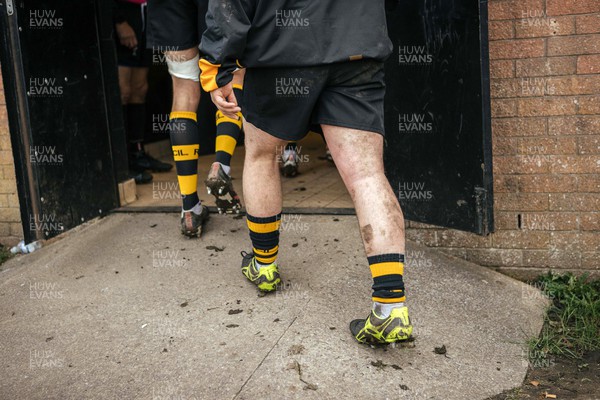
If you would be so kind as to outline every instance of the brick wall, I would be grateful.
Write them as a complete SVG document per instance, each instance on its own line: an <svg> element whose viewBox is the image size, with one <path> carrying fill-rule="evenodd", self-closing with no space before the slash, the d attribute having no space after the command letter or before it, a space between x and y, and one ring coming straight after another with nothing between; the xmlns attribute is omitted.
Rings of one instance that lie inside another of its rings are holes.
<svg viewBox="0 0 600 400"><path fill-rule="evenodd" d="M16 244L23 237L16 183L15 172L10 139L4 89L2 79L0 79L0 243L9 246Z"/></svg>
<svg viewBox="0 0 600 400"><path fill-rule="evenodd" d="M408 237L450 253L522 278L532 277L548 269L584 270L600 276L600 0L489 0L489 23L492 121L496 233L484 238L451 230L446 230L409 222Z"/></svg>

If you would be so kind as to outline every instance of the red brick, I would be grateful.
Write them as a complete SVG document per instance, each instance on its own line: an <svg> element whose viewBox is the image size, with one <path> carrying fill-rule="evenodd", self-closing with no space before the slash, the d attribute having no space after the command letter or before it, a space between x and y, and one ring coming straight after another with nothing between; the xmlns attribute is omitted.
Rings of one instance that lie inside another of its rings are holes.
<svg viewBox="0 0 600 400"><path fill-rule="evenodd" d="M595 93L595 87L600 85L595 83L592 79L587 80L588 77L580 77L576 76L570 77L539 77L522 77L515 79L494 79L490 87L491 98L537 97L544 96L560 95L579 94Z"/></svg>
<svg viewBox="0 0 600 400"><path fill-rule="evenodd" d="M529 267L519 266L517 267L499 267L494 270L517 280L524 282L532 282L537 280L540 276L545 275L549 272L552 271L559 273L573 272L576 276L584 272L580 269L572 270L565 268L560 269L543 267ZM596 276L600 278L600 272L587 270L586 272L590 274L590 278L594 279Z"/></svg>
<svg viewBox="0 0 600 400"><path fill-rule="evenodd" d="M595 211L600 210L600 194L596 193L566 193L564 194L549 194L549 206L550 210L563 211ZM598 241L599 245L600 241Z"/></svg>
<svg viewBox="0 0 600 400"><path fill-rule="evenodd" d="M577 181L577 191L585 193L600 193L600 175L579 175Z"/></svg>
<svg viewBox="0 0 600 400"><path fill-rule="evenodd" d="M521 116L541 116L566 115L575 114L576 110L576 99L570 97L563 96L559 97L541 97L521 98L517 100L517 113Z"/></svg>
<svg viewBox="0 0 600 400"><path fill-rule="evenodd" d="M494 221L495 227L497 231L506 230L515 230L519 229L518 226L518 212L513 212L497 211L498 207L497 199L495 199Z"/></svg>
<svg viewBox="0 0 600 400"><path fill-rule="evenodd" d="M597 93L600 89L600 79L596 79L592 76L570 76L548 77L539 76L535 77L522 77L515 79L494 79L491 85L491 98L535 97L559 95L588 94Z"/></svg>
<svg viewBox="0 0 600 400"><path fill-rule="evenodd" d="M573 192L577 190L577 179L575 176L554 174L555 175L522 175L518 177L518 185L519 191L525 193L530 192L553 193Z"/></svg>
<svg viewBox="0 0 600 400"><path fill-rule="evenodd" d="M578 100L578 114L582 115L593 114L600 114L600 98L599 94L594 96L590 96L580 97Z"/></svg>
<svg viewBox="0 0 600 400"><path fill-rule="evenodd" d="M582 15L576 16L576 33L579 34L600 33L600 14L595 14L593 15Z"/></svg>
<svg viewBox="0 0 600 400"><path fill-rule="evenodd" d="M596 12L600 12L600 2L597 0L546 0L546 11L549 16L555 15L578 14L588 14Z"/></svg>
<svg viewBox="0 0 600 400"><path fill-rule="evenodd" d="M406 235L407 239L420 243L427 246L434 247L438 246L436 232L432 230L416 229L409 228L411 229L406 229Z"/></svg>
<svg viewBox="0 0 600 400"><path fill-rule="evenodd" d="M21 223L12 223L11 226L11 235L16 237L18 238L23 237L23 228Z"/></svg>
<svg viewBox="0 0 600 400"><path fill-rule="evenodd" d="M9 207L15 208L19 208L20 210L20 204L18 195L15 191L15 193L8 194Z"/></svg>
<svg viewBox="0 0 600 400"><path fill-rule="evenodd" d="M538 38L536 39L527 39L511 40L495 41L490 43L490 60L503 59L515 59L540 57L544 56L545 46L544 41L545 39ZM578 54L585 54L583 53L575 53Z"/></svg>
<svg viewBox="0 0 600 400"><path fill-rule="evenodd" d="M527 18L516 21L515 28L516 37L520 38L543 37L565 35L570 35L575 33L575 18L571 16L561 16L563 17L535 18Z"/></svg>
<svg viewBox="0 0 600 400"><path fill-rule="evenodd" d="M0 107L0 123L3 123L7 124L8 122L8 116L6 107Z"/></svg>
<svg viewBox="0 0 600 400"><path fill-rule="evenodd" d="M507 78L514 77L515 73L515 65L513 60L495 60L490 62L490 74L491 78Z"/></svg>
<svg viewBox="0 0 600 400"><path fill-rule="evenodd" d="M1 166L3 179L12 180L12 181L16 181L16 175L15 166L13 165L3 165L5 166ZM16 190L12 190L14 191L8 192L11 193L16 192Z"/></svg>
<svg viewBox="0 0 600 400"><path fill-rule="evenodd" d="M9 152L12 148L10 136L7 135L9 134L4 135L0 134L0 150L9 150ZM1 128L0 131L1 133Z"/></svg>
<svg viewBox="0 0 600 400"><path fill-rule="evenodd" d="M571 253L569 250L559 250L554 249L550 250L523 250L523 255L522 266L540 266L556 268L578 268L580 265L580 257Z"/></svg>
<svg viewBox="0 0 600 400"><path fill-rule="evenodd" d="M491 99L491 110L493 118L504 117L509 117L517 115L517 105L516 100L512 99Z"/></svg>
<svg viewBox="0 0 600 400"><path fill-rule="evenodd" d="M582 35L547 38L547 48L548 56L587 54L594 54L600 52L600 34L594 34L590 35ZM511 57L503 57L507 59Z"/></svg>
<svg viewBox="0 0 600 400"><path fill-rule="evenodd" d="M578 156L552 156L554 161L550 166L550 173L575 174L600 173L600 157L596 156L576 155Z"/></svg>
<svg viewBox="0 0 600 400"><path fill-rule="evenodd" d="M600 77L591 75L580 75L576 76L564 76L548 78L550 88L553 89L550 94L562 96L581 94L595 94L600 93Z"/></svg>
<svg viewBox="0 0 600 400"><path fill-rule="evenodd" d="M494 174L539 174L548 173L556 156L550 155L545 155L535 154L533 155L501 156L495 156L493 166L494 170Z"/></svg>
<svg viewBox="0 0 600 400"><path fill-rule="evenodd" d="M544 211L548 210L548 200L550 195L539 193L499 193L495 195L498 207L498 209L504 211L517 211L521 212L526 211Z"/></svg>
<svg viewBox="0 0 600 400"><path fill-rule="evenodd" d="M555 138L549 137L547 138L520 138L519 141L518 150L519 154L529 154L552 155L558 155L575 154L577 150L577 144L575 138L563 137Z"/></svg>
<svg viewBox="0 0 600 400"><path fill-rule="evenodd" d="M513 21L509 20L505 20L501 21L489 21L489 37L490 41L497 40L506 39L510 39L515 37L514 25Z"/></svg>
<svg viewBox="0 0 600 400"><path fill-rule="evenodd" d="M0 165L12 165L14 164L12 151L6 150L0 150Z"/></svg>
<svg viewBox="0 0 600 400"><path fill-rule="evenodd" d="M581 266L582 268L591 269L596 269L596 270L600 269L600 251L596 251L592 252L583 252L581 255Z"/></svg>
<svg viewBox="0 0 600 400"><path fill-rule="evenodd" d="M525 232L523 231L498 231L492 235L493 247L498 248L529 249L546 249L550 242L550 232L532 231Z"/></svg>
<svg viewBox="0 0 600 400"><path fill-rule="evenodd" d="M577 116L555 117L550 117L548 120L548 135L591 135L600 134L600 116L591 115L589 116Z"/></svg>
<svg viewBox="0 0 600 400"><path fill-rule="evenodd" d="M576 64L577 58L574 56L568 56L564 57L551 57L539 58L516 60L516 77L523 77L546 76L565 75L575 74L577 69Z"/></svg>
<svg viewBox="0 0 600 400"><path fill-rule="evenodd" d="M517 153L518 140L516 138L508 137L497 137L493 139L492 146L494 156L495 155L516 155Z"/></svg>
<svg viewBox="0 0 600 400"><path fill-rule="evenodd" d="M592 213L587 213L581 214L580 219L580 229L584 231L600 231L600 212L596 212Z"/></svg>
<svg viewBox="0 0 600 400"><path fill-rule="evenodd" d="M543 13L544 7L542 0L512 0L508 1L492 1L488 3L489 20L517 19L526 17L531 14L536 15Z"/></svg>
<svg viewBox="0 0 600 400"><path fill-rule="evenodd" d="M472 262L482 265L491 266L518 266L522 265L522 250L518 249L466 249L466 258Z"/></svg>
<svg viewBox="0 0 600 400"><path fill-rule="evenodd" d="M600 74L600 54L595 55L583 55L578 57L577 62L577 74ZM597 76L593 78L597 80L596 81L600 80Z"/></svg>
<svg viewBox="0 0 600 400"><path fill-rule="evenodd" d="M518 90L518 80L512 79L493 79L490 85L490 95L492 99L497 98L508 98L517 97Z"/></svg>
<svg viewBox="0 0 600 400"><path fill-rule="evenodd" d="M459 248L463 247L476 248L482 248L489 247L492 242L490 236L481 236L470 233L454 230L443 230L437 232L438 246L443 247L450 247Z"/></svg>
<svg viewBox="0 0 600 400"><path fill-rule="evenodd" d="M407 225L408 227L418 229L439 229L439 227L437 226L432 225L414 221L408 221L409 225Z"/></svg>
<svg viewBox="0 0 600 400"><path fill-rule="evenodd" d="M573 254L583 251L598 251L600 248L600 241L598 241L598 235L594 232L551 232L550 238L551 242L550 247L556 249L569 251Z"/></svg>
<svg viewBox="0 0 600 400"><path fill-rule="evenodd" d="M536 136L545 135L547 131L547 118L503 118L501 119L492 119L492 130L494 138L502 136Z"/></svg>
<svg viewBox="0 0 600 400"><path fill-rule="evenodd" d="M523 231L568 231L577 230L579 222L577 213L569 213L565 212L559 213L548 213L550 212L536 213L528 212L526 213L522 213L520 217L520 229Z"/></svg>
<svg viewBox="0 0 600 400"><path fill-rule="evenodd" d="M16 191L16 183L14 179L0 179L0 193L4 194L8 194L15 193ZM14 172L14 167L12 167L12 168ZM2 220L0 217L0 221Z"/></svg>
<svg viewBox="0 0 600 400"><path fill-rule="evenodd" d="M600 154L600 136L587 136L583 137L578 137L578 153L583 155L592 154ZM600 163L600 156L598 160Z"/></svg>
<svg viewBox="0 0 600 400"><path fill-rule="evenodd" d="M463 248L439 248L440 251L447 255L461 259L467 259L466 252L467 251Z"/></svg>
<svg viewBox="0 0 600 400"><path fill-rule="evenodd" d="M21 221L20 210L16 208L0 208L0 221L5 222L17 222Z"/></svg>
<svg viewBox="0 0 600 400"><path fill-rule="evenodd" d="M514 175L510 175L496 174L493 180L494 189L494 193L498 193L503 192L507 193L518 192L518 187L519 177Z"/></svg>

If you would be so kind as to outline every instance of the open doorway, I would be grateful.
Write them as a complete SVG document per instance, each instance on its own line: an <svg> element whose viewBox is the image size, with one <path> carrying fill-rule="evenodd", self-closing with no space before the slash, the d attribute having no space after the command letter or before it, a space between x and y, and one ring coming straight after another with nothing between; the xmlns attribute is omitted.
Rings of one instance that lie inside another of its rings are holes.
<svg viewBox="0 0 600 400"><path fill-rule="evenodd" d="M33 0L26 2L8 2L0 8L1 28L5 40L1 43L2 69L25 242L55 236L88 220L120 208L118 184L127 178L127 157L118 85L111 2L95 1L74 3L66 0ZM468 0L450 2L438 1L424 3L400 3L388 12L388 26L394 49L386 65L386 128L385 161L386 173L399 198L408 219L483 234L493 231L493 205L488 51L487 46L487 3ZM284 180L284 211L315 213L353 213L352 204L333 164L324 159L325 147L319 135L311 134L299 145L301 159L299 176ZM154 183L139 187L139 199L124 209L129 212L149 210L179 211L178 189L174 172L155 175ZM206 151L199 163L199 194L210 205L215 204L202 186L214 148L214 108L205 94L200 105L198 120L207 122L201 126L201 151ZM148 100L156 99L156 110L149 110L150 126L153 117L163 123L170 110L169 78L164 66L158 65L153 71L156 85ZM149 128L149 152L164 161L173 162L167 135ZM241 195L244 146L239 146L233 158L234 184ZM45 230L29 222L50 218L57 220L61 230ZM60 162L37 162L36 154L54 152L62 157Z"/></svg>
<svg viewBox="0 0 600 400"><path fill-rule="evenodd" d="M353 205L334 164L327 156L326 144L321 134L310 132L304 139L296 143L296 159L298 174L292 177L282 176L282 185L284 196L284 208L295 212L318 213L353 214ZM168 122L172 96L172 88L171 79L164 61L165 57L156 51L149 74L149 88L147 98L146 133L144 139L146 151L153 157L167 163L174 164L167 126ZM175 211L181 207L181 203L175 168L168 172L152 172L153 180L148 183L136 185L137 200L121 209L130 212L157 211ZM198 194L203 204L208 205L211 210L215 212L215 198L208 194L203 182L207 175L211 164L215 161L215 116L216 110L207 93L203 92L197 114L201 132L200 155L198 166ZM231 174L234 185L243 202L242 179L244 155L243 133L231 161ZM280 164L283 165L283 154L285 149L281 148Z"/></svg>

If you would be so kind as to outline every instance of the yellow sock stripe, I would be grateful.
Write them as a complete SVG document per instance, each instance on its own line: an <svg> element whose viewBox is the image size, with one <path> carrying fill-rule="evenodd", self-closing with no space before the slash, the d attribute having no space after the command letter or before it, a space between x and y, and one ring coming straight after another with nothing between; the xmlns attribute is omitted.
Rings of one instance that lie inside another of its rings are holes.
<svg viewBox="0 0 600 400"><path fill-rule="evenodd" d="M173 154L175 162L182 161L197 160L199 156L199 144L194 144L192 145L176 145L172 146Z"/></svg>
<svg viewBox="0 0 600 400"><path fill-rule="evenodd" d="M237 142L233 137L226 135L218 135L216 138L216 144L215 148L216 152L222 151L230 155L233 155Z"/></svg>
<svg viewBox="0 0 600 400"><path fill-rule="evenodd" d="M241 84L233 84L233 88L236 89L243 90L243 85Z"/></svg>
<svg viewBox="0 0 600 400"><path fill-rule="evenodd" d="M386 275L398 274L403 275L403 271L404 267L403 263L397 262L382 262L384 263L371 264L370 268L373 279L374 278Z"/></svg>
<svg viewBox="0 0 600 400"><path fill-rule="evenodd" d="M279 229L281 221L278 221L264 224L251 222L252 221L247 220L247 224L249 229L253 232L260 233L268 233L277 231Z"/></svg>
<svg viewBox="0 0 600 400"><path fill-rule="evenodd" d="M279 246L278 245L272 249L268 250L264 250L253 248L253 250L256 256L257 260L263 264L269 264L273 263L276 259Z"/></svg>
<svg viewBox="0 0 600 400"><path fill-rule="evenodd" d="M271 256L275 255L278 252L279 246L278 244L277 246L269 250L264 250L253 247L253 251L259 256L263 256L268 257L266 256Z"/></svg>
<svg viewBox="0 0 600 400"><path fill-rule="evenodd" d="M170 119L174 119L181 118L195 120L193 121L197 122L197 115L195 112L185 111L174 111L170 113Z"/></svg>
<svg viewBox="0 0 600 400"><path fill-rule="evenodd" d="M406 301L406 297L404 296L400 298L386 298L376 297L372 297L372 300L377 302L384 303L397 303L404 302Z"/></svg>
<svg viewBox="0 0 600 400"><path fill-rule="evenodd" d="M238 115L239 119L235 120L237 119L230 118L226 116L219 110L216 114L216 125L218 125L222 123L227 122L235 124L240 130L242 127L242 114L239 112L235 114Z"/></svg>
<svg viewBox="0 0 600 400"><path fill-rule="evenodd" d="M197 192L198 174L192 175L178 175L178 180L181 194L185 195L189 195Z"/></svg>

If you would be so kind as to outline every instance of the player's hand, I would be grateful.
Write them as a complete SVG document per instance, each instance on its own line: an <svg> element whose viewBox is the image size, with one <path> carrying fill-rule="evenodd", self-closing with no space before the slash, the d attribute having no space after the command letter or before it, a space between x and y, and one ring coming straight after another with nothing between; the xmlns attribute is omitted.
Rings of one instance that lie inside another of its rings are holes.
<svg viewBox="0 0 600 400"><path fill-rule="evenodd" d="M138 43L135 32L131 26L126 22L116 23L116 29L117 35L121 44L122 45L130 49L133 49L138 46Z"/></svg>
<svg viewBox="0 0 600 400"><path fill-rule="evenodd" d="M234 94L232 81L226 85L211 92L210 91L211 98L216 107L226 116L235 120L239 119L237 113L241 111Z"/></svg>

